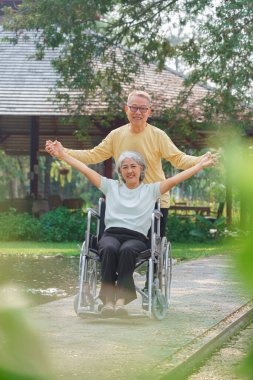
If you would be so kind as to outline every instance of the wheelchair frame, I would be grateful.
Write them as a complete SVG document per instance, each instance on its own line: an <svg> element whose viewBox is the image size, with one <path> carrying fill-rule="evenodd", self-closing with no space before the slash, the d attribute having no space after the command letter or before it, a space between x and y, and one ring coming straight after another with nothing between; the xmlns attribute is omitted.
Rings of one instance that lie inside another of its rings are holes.
<svg viewBox="0 0 253 380"><path fill-rule="evenodd" d="M154 209L151 219L151 248L141 252L138 255L135 269L141 267L144 263L148 262L148 287L147 292L140 288L135 284L136 291L142 296L142 303L143 313L137 314L130 314L129 317L141 317L146 316L160 320L164 319L170 304L171 290L172 266L172 255L171 244L167 241L166 237L160 238L160 219L163 215L160 211L160 204L158 208ZM85 235L85 239L80 250L79 275L79 291L74 300L74 309L77 315L82 317L93 316L100 316L99 312L104 304L99 303L98 285L100 274L99 270L100 264L100 258L97 251L97 243L102 235L104 227L105 200L100 197L98 211L89 208L87 218L87 229ZM96 236L91 235L91 226L92 218L95 218L97 222Z"/></svg>

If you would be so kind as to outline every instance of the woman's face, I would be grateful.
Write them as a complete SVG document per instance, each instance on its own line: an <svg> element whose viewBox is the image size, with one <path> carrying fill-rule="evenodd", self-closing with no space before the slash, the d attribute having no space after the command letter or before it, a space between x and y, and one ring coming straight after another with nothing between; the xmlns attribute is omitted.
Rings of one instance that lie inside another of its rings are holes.
<svg viewBox="0 0 253 380"><path fill-rule="evenodd" d="M125 183L128 188L134 188L139 186L140 182L140 176L142 169L142 168L136 161L131 158L125 158L122 163L121 166L120 170L123 180L124 178Z"/></svg>

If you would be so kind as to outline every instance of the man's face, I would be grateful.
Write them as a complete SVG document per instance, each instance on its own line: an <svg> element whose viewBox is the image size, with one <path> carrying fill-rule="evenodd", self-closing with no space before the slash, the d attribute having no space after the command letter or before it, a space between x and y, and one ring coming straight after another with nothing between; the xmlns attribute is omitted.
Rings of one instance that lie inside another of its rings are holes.
<svg viewBox="0 0 253 380"><path fill-rule="evenodd" d="M125 111L129 121L130 122L132 126L141 127L145 127L147 120L151 113L151 109L150 109L148 100L143 97L137 96L132 96L129 100L127 105L125 107Z"/></svg>

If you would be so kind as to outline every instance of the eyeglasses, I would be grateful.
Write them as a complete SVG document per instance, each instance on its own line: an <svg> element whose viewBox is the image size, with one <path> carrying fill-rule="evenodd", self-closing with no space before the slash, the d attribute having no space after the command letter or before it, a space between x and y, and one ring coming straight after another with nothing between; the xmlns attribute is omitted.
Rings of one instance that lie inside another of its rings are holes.
<svg viewBox="0 0 253 380"><path fill-rule="evenodd" d="M140 107L136 106L132 106L128 105L128 109L129 108L131 112L135 113L139 110L142 114L144 114L148 111L149 107L145 107L141 106Z"/></svg>

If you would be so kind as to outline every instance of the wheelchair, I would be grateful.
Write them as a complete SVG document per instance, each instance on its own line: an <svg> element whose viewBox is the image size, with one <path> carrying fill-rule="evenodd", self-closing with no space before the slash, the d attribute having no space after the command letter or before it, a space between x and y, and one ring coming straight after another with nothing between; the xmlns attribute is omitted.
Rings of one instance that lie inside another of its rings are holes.
<svg viewBox="0 0 253 380"><path fill-rule="evenodd" d="M135 271L139 271L144 264L148 265L148 274L147 289L143 289L135 284L136 292L141 295L142 301L141 313L129 314L129 317L147 317L151 319L163 320L167 313L170 304L171 292L172 266L172 253L171 244L167 241L166 237L160 237L160 220L162 214L158 203L152 214L151 221L150 248L138 254L135 267ZM100 278L100 259L97 248L97 244L105 229L104 221L105 209L106 206L104 198L99 199L98 211L89 208L87 216L87 227L85 235L85 240L80 248L79 277L79 291L74 300L74 310L79 317L100 316L100 311L103 305L99 298ZM96 224L96 234L91 234L92 224Z"/></svg>

